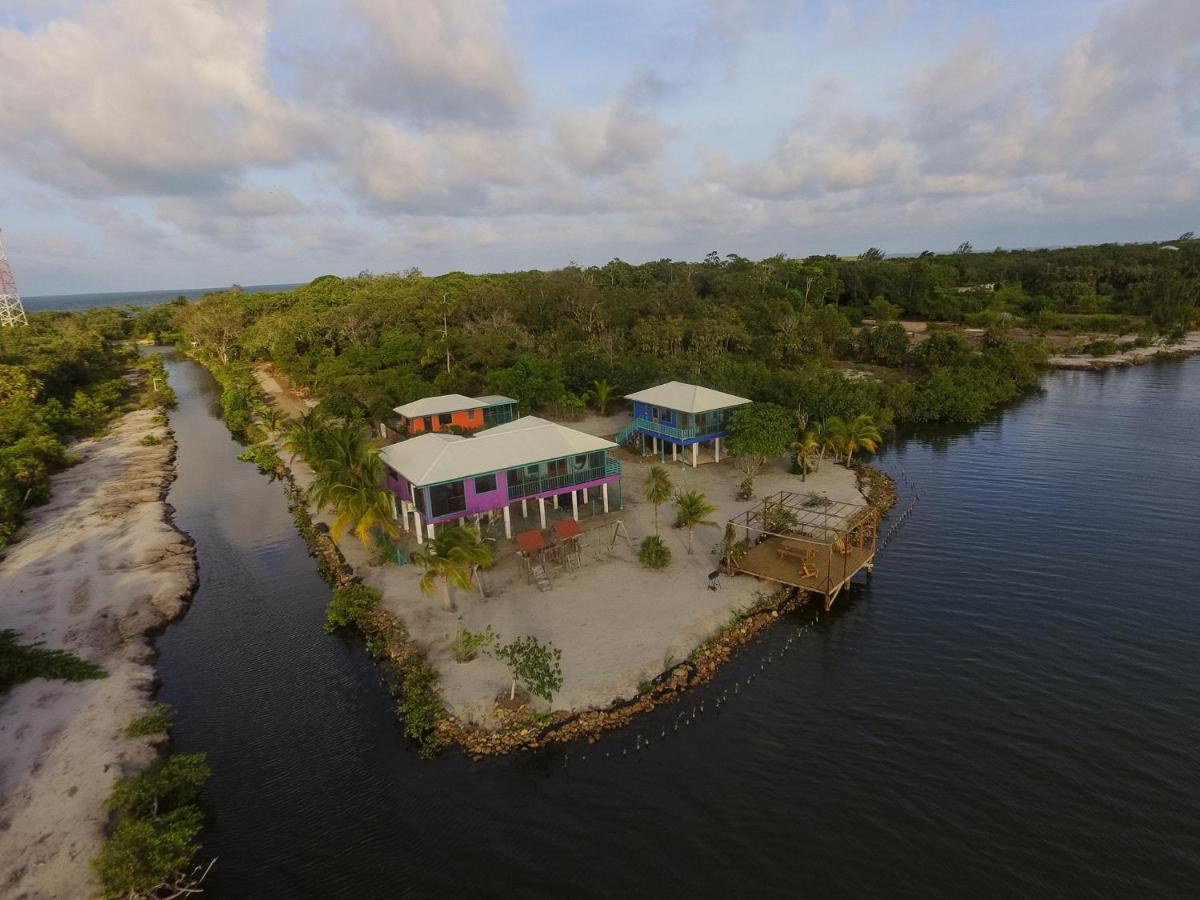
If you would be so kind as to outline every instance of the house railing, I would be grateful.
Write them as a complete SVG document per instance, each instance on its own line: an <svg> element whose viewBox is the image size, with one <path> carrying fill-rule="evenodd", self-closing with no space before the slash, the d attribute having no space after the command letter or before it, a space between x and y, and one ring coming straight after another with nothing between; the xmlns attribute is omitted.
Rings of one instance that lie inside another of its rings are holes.
<svg viewBox="0 0 1200 900"><path fill-rule="evenodd" d="M523 481L519 484L509 483L508 494L510 501L537 494L568 489L575 485L589 482L621 474L621 467L619 461L607 459L604 465L566 474Z"/></svg>
<svg viewBox="0 0 1200 900"><path fill-rule="evenodd" d="M728 427L726 423L716 422L709 423L702 427L695 426L679 427L646 418L638 417L632 423L634 429L643 429L650 433L677 440L687 440L702 436L723 434Z"/></svg>

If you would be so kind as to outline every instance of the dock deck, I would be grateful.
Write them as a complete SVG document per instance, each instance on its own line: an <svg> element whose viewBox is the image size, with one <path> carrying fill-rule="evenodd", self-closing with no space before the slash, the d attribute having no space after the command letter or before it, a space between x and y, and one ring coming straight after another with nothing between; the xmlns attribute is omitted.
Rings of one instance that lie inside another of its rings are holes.
<svg viewBox="0 0 1200 900"><path fill-rule="evenodd" d="M809 568L807 575L802 560L791 555L779 555L779 548L787 541L792 542L795 538L769 537L746 553L736 564L736 571L777 583L795 587L824 596L827 609L839 593L860 570L873 568L874 550L851 546L846 553L834 551L829 545L813 542L813 553L808 563Z"/></svg>

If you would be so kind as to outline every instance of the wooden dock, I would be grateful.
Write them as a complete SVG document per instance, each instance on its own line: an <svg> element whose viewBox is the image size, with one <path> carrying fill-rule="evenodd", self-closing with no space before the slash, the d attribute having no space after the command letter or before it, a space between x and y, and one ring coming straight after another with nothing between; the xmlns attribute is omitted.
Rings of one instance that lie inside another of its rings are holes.
<svg viewBox="0 0 1200 900"><path fill-rule="evenodd" d="M872 571L877 547L878 512L869 506L832 502L814 506L810 498L789 492L781 492L763 500L761 505L730 521L727 526L726 541L727 548L740 538L737 551L727 553L727 569L821 595L827 610L860 570Z"/></svg>

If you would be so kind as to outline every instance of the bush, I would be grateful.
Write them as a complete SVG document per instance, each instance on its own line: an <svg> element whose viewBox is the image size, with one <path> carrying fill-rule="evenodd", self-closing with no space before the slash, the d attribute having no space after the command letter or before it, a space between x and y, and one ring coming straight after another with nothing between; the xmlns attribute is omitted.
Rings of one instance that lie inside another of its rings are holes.
<svg viewBox="0 0 1200 900"><path fill-rule="evenodd" d="M645 566L652 569L661 569L669 565L671 561L671 551L659 535L652 535L645 538L640 544L637 556L639 561Z"/></svg>
<svg viewBox="0 0 1200 900"><path fill-rule="evenodd" d="M267 444L256 444L239 454L237 458L242 461L253 462L261 473L274 476L284 464L273 447Z"/></svg>
<svg viewBox="0 0 1200 900"><path fill-rule="evenodd" d="M485 651L497 642L498 637L490 624L481 632L473 632L461 626L451 646L456 662L463 663L468 662L476 658L480 651Z"/></svg>
<svg viewBox="0 0 1200 900"><path fill-rule="evenodd" d="M442 712L442 704L435 689L438 675L433 669L423 663L414 663L406 668L403 679L402 696L396 708L404 721L405 734L412 740L421 741L435 726Z"/></svg>
<svg viewBox="0 0 1200 900"><path fill-rule="evenodd" d="M204 753L174 755L157 761L141 772L118 781L105 803L108 808L135 818L151 818L196 803L201 788L211 772Z"/></svg>
<svg viewBox="0 0 1200 900"><path fill-rule="evenodd" d="M112 898L148 896L157 887L188 866L199 847L195 839L200 830L203 818L199 809L192 805L152 819L129 817L123 819L106 842L99 855L92 863L100 879L105 897Z"/></svg>
<svg viewBox="0 0 1200 900"><path fill-rule="evenodd" d="M381 595L379 591L366 585L352 584L335 588L327 608L327 615L324 627L327 633L332 633L339 628L361 624L365 618L377 609L381 602Z"/></svg>
<svg viewBox="0 0 1200 900"><path fill-rule="evenodd" d="M1120 349L1116 341L1107 339L1093 341L1082 348L1082 352L1086 353L1094 357L1099 357L1112 355L1117 353Z"/></svg>
<svg viewBox="0 0 1200 900"><path fill-rule="evenodd" d="M141 438L140 443L145 446L157 446L163 442L159 437L152 433L148 433Z"/></svg>
<svg viewBox="0 0 1200 900"><path fill-rule="evenodd" d="M31 644L19 644L19 632L9 629L0 630L0 694L17 684L37 678L71 681L77 681L107 677L105 670L66 651L43 649L41 641Z"/></svg>
<svg viewBox="0 0 1200 900"><path fill-rule="evenodd" d="M515 697L517 683L521 682L530 693L552 704L554 694L562 688L561 650L554 647L552 643L543 644L535 637L531 635L518 638L496 649L494 655L508 665L512 682L509 698Z"/></svg>
<svg viewBox="0 0 1200 900"><path fill-rule="evenodd" d="M126 737L135 737L168 733L174 717L174 708L168 703L158 703L150 713L135 719L127 726L124 733Z"/></svg>

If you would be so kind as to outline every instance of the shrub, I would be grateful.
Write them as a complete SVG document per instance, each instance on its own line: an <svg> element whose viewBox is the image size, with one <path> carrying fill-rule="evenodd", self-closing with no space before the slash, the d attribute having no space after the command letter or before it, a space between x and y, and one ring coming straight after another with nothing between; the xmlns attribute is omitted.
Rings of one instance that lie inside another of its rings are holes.
<svg viewBox="0 0 1200 900"><path fill-rule="evenodd" d="M442 704L434 687L437 681L437 672L427 665L419 662L406 667L403 680L402 695L397 707L399 713L404 721L405 733L412 740L421 741L436 724L442 712Z"/></svg>
<svg viewBox="0 0 1200 900"><path fill-rule="evenodd" d="M151 818L196 803L201 788L211 772L204 753L174 755L157 761L143 771L118 781L105 803L108 808L135 818Z"/></svg>
<svg viewBox="0 0 1200 900"><path fill-rule="evenodd" d="M168 423L168 417L162 414L157 414L151 417L151 424L155 426L166 426Z"/></svg>
<svg viewBox="0 0 1200 900"><path fill-rule="evenodd" d="M155 446L159 445L163 442L159 437L152 433L147 433L141 438L140 443L145 446Z"/></svg>
<svg viewBox="0 0 1200 900"><path fill-rule="evenodd" d="M1116 341L1106 339L1091 342L1082 348L1082 352L1086 353L1094 357L1108 356L1117 353L1120 349Z"/></svg>
<svg viewBox="0 0 1200 900"><path fill-rule="evenodd" d="M19 633L10 629L0 630L0 694L17 684L37 678L74 681L108 677L105 670L66 651L42 649L42 642L19 644Z"/></svg>
<svg viewBox="0 0 1200 900"><path fill-rule="evenodd" d="M273 447L267 444L257 444L238 454L237 458L242 461L253 462L261 473L274 476L284 464Z"/></svg>
<svg viewBox="0 0 1200 900"><path fill-rule="evenodd" d="M379 591L366 585L351 584L335 588L327 608L327 615L324 628L327 633L332 633L339 628L351 625L360 625L367 616L378 608L381 602L381 595Z"/></svg>
<svg viewBox="0 0 1200 900"><path fill-rule="evenodd" d="M105 897L114 898L150 896L157 887L186 868L200 847L195 840L202 824L202 815L198 807L188 806L153 819L126 817L118 825L92 864L100 878Z"/></svg>
<svg viewBox="0 0 1200 900"><path fill-rule="evenodd" d="M638 559L644 566L654 569L664 568L671 563L671 551L661 537L656 535L652 535L643 539L638 550Z"/></svg>
<svg viewBox="0 0 1200 900"><path fill-rule="evenodd" d="M168 733L174 717L174 708L168 703L158 703L150 713L135 719L128 725L124 732L126 737L136 737L157 734Z"/></svg>
<svg viewBox="0 0 1200 900"><path fill-rule="evenodd" d="M479 652L487 650L497 642L498 637L490 624L481 632L473 632L464 627L460 627L451 647L456 662L463 663L468 662L476 658Z"/></svg>

